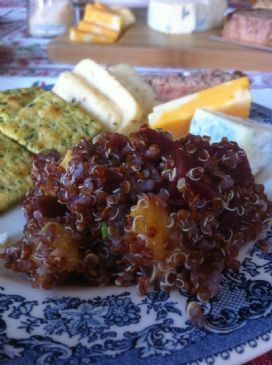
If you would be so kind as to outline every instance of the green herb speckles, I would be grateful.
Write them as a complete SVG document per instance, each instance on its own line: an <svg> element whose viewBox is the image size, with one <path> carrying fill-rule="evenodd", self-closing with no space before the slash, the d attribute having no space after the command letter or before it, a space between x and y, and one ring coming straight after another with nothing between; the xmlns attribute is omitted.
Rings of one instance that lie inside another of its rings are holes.
<svg viewBox="0 0 272 365"><path fill-rule="evenodd" d="M19 143L24 146L30 151L36 153L48 151L52 149L58 150L60 153L64 154L67 148L70 148L79 143L82 138L91 139L102 130L100 125L96 122L87 114L78 107L68 103L57 96L54 93L45 91L31 102L31 108L28 106L18 112L12 123L5 123L0 128L2 132Z"/></svg>

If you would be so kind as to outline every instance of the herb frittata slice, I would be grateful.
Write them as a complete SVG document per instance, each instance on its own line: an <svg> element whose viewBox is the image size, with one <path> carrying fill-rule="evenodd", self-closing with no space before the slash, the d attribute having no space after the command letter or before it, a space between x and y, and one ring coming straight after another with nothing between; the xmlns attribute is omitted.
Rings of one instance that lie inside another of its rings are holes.
<svg viewBox="0 0 272 365"><path fill-rule="evenodd" d="M12 140L0 133L0 212L5 210L18 201L22 199L31 186L31 169L32 161L31 154L24 148Z"/></svg>
<svg viewBox="0 0 272 365"><path fill-rule="evenodd" d="M50 91L45 91L29 104L18 112L13 120L6 121L0 121L0 131L7 136L13 139L33 153L45 152L54 149L63 154L70 148L79 143L82 138L92 139L96 135L101 132L101 127L99 123L94 120L77 106L68 103Z"/></svg>
<svg viewBox="0 0 272 365"><path fill-rule="evenodd" d="M35 98L43 92L42 88L34 87L29 88L15 89L0 92L0 122L7 122L16 115L17 112L31 102Z"/></svg>

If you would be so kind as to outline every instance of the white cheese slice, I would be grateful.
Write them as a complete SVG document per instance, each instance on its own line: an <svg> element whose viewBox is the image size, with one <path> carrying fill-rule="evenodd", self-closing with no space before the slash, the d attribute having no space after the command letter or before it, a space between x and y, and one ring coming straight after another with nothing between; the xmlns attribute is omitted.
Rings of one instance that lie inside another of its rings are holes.
<svg viewBox="0 0 272 365"><path fill-rule="evenodd" d="M119 64L110 67L108 71L109 71L111 75L123 85L130 93L136 100L141 107L143 112L144 119L152 110L156 102L156 95L152 87L146 82L142 80L139 74L135 69L130 66L126 64Z"/></svg>
<svg viewBox="0 0 272 365"><path fill-rule="evenodd" d="M150 0L148 12L148 25L153 29L160 32L172 34L183 34L206 30L219 25L222 21L227 5L226 0Z"/></svg>
<svg viewBox="0 0 272 365"><path fill-rule="evenodd" d="M122 119L121 113L114 103L98 90L90 85L84 80L82 78L71 72L62 72L60 75L53 89L53 92L66 101L72 103L78 104L88 113L101 123L106 130L115 131L120 126Z"/></svg>
<svg viewBox="0 0 272 365"><path fill-rule="evenodd" d="M76 65L73 71L74 74L80 77L91 86L97 89L101 93L111 100L118 108L120 110L122 119L120 125L115 130L120 133L128 134L139 129L142 117L142 112L141 108L136 100L129 92L126 88L122 86L120 82L113 77L106 69L89 59L85 59Z"/></svg>
<svg viewBox="0 0 272 365"><path fill-rule="evenodd" d="M197 109L191 123L189 133L204 136L202 135L210 136L212 143L221 141L222 137L227 137L228 140L237 142L240 147L245 150L251 167L252 172L254 175L266 168L272 161L272 126L251 120L208 111L204 109Z"/></svg>

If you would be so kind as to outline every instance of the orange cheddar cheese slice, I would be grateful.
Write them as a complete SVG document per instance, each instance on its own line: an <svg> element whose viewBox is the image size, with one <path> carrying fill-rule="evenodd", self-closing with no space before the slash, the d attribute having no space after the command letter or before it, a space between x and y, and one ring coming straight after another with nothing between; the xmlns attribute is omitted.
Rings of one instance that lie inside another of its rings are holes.
<svg viewBox="0 0 272 365"><path fill-rule="evenodd" d="M199 108L204 108L208 110L220 112L231 115L248 118L252 101L252 97L249 90L250 84L248 77L244 77L198 92L154 107L153 112L148 116L150 128L160 128L169 131L176 140L188 134L192 118L196 109Z"/></svg>
<svg viewBox="0 0 272 365"><path fill-rule="evenodd" d="M83 31L78 29L75 27L71 27L69 33L69 38L71 41L83 43L93 43L98 44L102 43L109 44L114 42L115 40L112 38L105 36L88 32Z"/></svg>
<svg viewBox="0 0 272 365"><path fill-rule="evenodd" d="M111 6L111 10L120 15L122 19L122 28L125 29L127 28L136 22L136 18L135 16L130 9L116 5L112 5L114 6Z"/></svg>
<svg viewBox="0 0 272 365"><path fill-rule="evenodd" d="M118 39L119 35L119 32L115 31L105 27L89 22L83 20L79 22L77 29L84 32L93 33L93 34L102 36L110 38L114 41Z"/></svg>
<svg viewBox="0 0 272 365"><path fill-rule="evenodd" d="M121 16L122 20L122 28L124 29L135 23L136 19L134 15L131 11L131 10L125 7L120 6L116 5L113 5L110 7L102 3L98 2L97 1L94 5L96 8L101 10L110 12L115 13Z"/></svg>
<svg viewBox="0 0 272 365"><path fill-rule="evenodd" d="M98 25L103 26L119 33L122 29L122 17L116 13L107 10L107 11L100 9L99 10L96 6L89 4L87 4L85 8L84 19L84 21L94 23Z"/></svg>

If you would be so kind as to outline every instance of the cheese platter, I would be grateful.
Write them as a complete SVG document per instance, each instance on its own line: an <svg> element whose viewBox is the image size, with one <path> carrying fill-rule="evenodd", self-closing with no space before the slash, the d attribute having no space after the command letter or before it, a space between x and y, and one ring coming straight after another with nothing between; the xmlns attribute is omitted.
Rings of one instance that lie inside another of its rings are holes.
<svg viewBox="0 0 272 365"><path fill-rule="evenodd" d="M96 61L104 64L115 63L126 63L132 65L158 67L178 67L201 68L237 69L265 71L271 71L271 55L261 50L249 49L242 47L238 45L221 43L213 41L211 37L218 35L218 29L197 33L179 35L158 33L147 26L147 13L146 9L133 9L133 12L136 16L136 23L126 30L118 42L111 44L93 44L73 42L69 41L69 34L65 34L58 37L51 42L48 47L48 54L50 59L55 62L70 63L74 64L85 58L91 57Z"/></svg>

